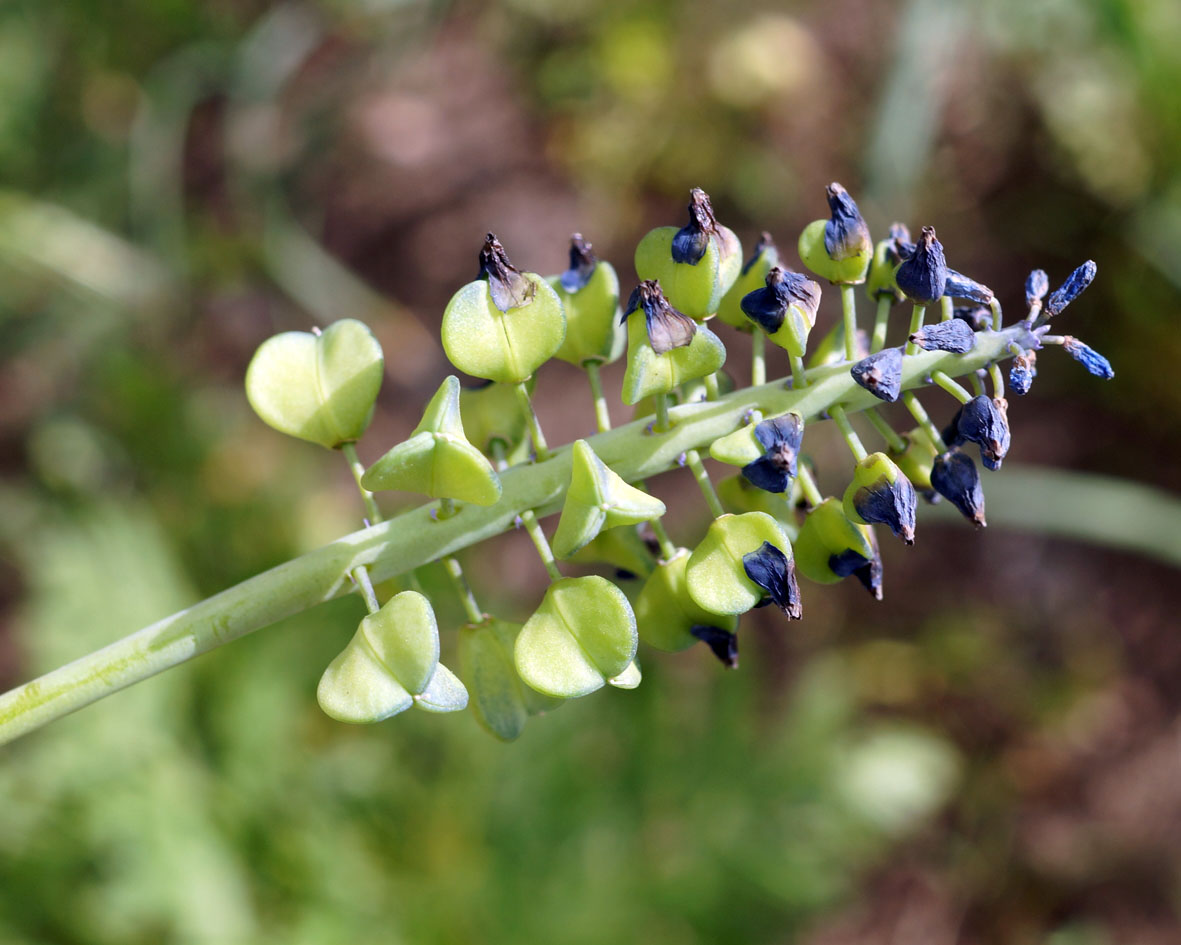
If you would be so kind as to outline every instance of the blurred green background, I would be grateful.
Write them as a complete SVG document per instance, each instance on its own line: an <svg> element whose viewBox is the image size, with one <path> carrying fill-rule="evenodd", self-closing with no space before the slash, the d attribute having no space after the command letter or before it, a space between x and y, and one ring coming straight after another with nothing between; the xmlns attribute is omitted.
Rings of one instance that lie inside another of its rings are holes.
<svg viewBox="0 0 1181 945"><path fill-rule="evenodd" d="M1015 312L1025 272L1041 265L1056 283L1087 257L1099 261L1100 277L1062 324L1110 357L1118 376L1105 385L1051 350L1030 397L1012 402L1013 460L1181 489L1181 161L1181 6L1173 0L674 2L332 0L275 4L242 0L8 1L0 15L0 685L14 685L357 526L361 512L343 462L261 426L240 390L247 359L268 334L351 316L370 321L387 350L387 384L361 455L371 461L410 430L446 367L436 336L443 304L471 276L484 231L495 230L524 269L559 271L570 231L581 230L631 285L630 249L648 227L680 220L688 187L701 185L744 242L769 228L790 259L799 227L824 213L823 184L842 180L879 236L892 219L936 224L952 265L991 285ZM875 605L859 587L804 588L806 619L788 628L764 613L744 626L742 670L726 674L703 652L646 657L638 691L601 693L538 719L509 747L487 738L468 716L409 715L363 730L332 723L317 710L314 683L362 613L356 600L324 606L129 690L0 751L0 942L74 943L564 942L1161 945L1181 941L1181 598L1176 573L1151 553L1121 552L995 528L981 535L922 510L917 547L885 547L886 602ZM464 557L485 607L523 618L538 598L545 574L520 536L506 536ZM572 368L544 370L537 399L551 440L566 441L590 429L589 399ZM1054 490L1022 497L1040 519L1079 524L1117 516L1135 537L1116 486L1091 505ZM669 475L674 536L693 542L703 511ZM843 456L818 433L814 451L828 489L841 485ZM442 624L461 619L442 599ZM930 398L938 421L952 406Z"/></svg>

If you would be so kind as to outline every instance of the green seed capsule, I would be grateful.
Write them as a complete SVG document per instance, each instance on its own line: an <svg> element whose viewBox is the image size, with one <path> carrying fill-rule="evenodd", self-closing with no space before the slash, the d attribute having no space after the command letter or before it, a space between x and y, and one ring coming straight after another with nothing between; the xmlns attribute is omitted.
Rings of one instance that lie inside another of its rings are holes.
<svg viewBox="0 0 1181 945"><path fill-rule="evenodd" d="M882 523L888 526L894 534L908 544L913 544L914 538L916 497L914 487L897 465L882 452L870 454L857 464L853 479L844 493L843 505L846 517L856 524Z"/></svg>
<svg viewBox="0 0 1181 945"><path fill-rule="evenodd" d="M319 333L285 332L268 339L258 348L247 369L245 383L247 398L260 419L279 432L333 449L358 439L368 426L382 381L384 364L381 346L366 325L351 318L335 322Z"/></svg>
<svg viewBox="0 0 1181 945"><path fill-rule="evenodd" d="M485 506L494 504L499 500L502 487L498 476L485 456L467 441L460 415L458 378L449 376L432 399L419 425L409 439L395 446L368 469L362 478L362 485L371 491L396 490L415 492L435 498L448 498Z"/></svg>
<svg viewBox="0 0 1181 945"><path fill-rule="evenodd" d="M457 678L439 662L439 638L434 613L428 600L417 592L407 591L393 597L378 611L362 620L354 637L323 673L317 691L317 698L324 712L339 721L357 723L381 721L414 705L428 711L457 711L467 705L467 692Z"/></svg>
<svg viewBox="0 0 1181 945"><path fill-rule="evenodd" d="M720 516L711 524L706 536L693 552L687 565L687 577L690 596L698 606L714 614L731 615L744 613L757 605L764 598L764 591L747 575L743 560L745 555L758 551L766 541L790 558L791 544L779 523L769 515L758 511L744 514Z"/></svg>
<svg viewBox="0 0 1181 945"><path fill-rule="evenodd" d="M770 493L753 485L741 473L720 480L716 487L720 499L727 510L737 514L756 511L769 514L787 528L784 519L791 505L790 495L785 502L785 496Z"/></svg>
<svg viewBox="0 0 1181 945"><path fill-rule="evenodd" d="M895 281L895 271L902 261L904 251L914 252L914 244L910 242L910 234L905 224L895 223L890 228L890 235L876 244L865 287L867 295L875 302L884 296L888 296L895 302L901 302L905 296Z"/></svg>
<svg viewBox="0 0 1181 945"><path fill-rule="evenodd" d="M625 404L633 405L651 394L666 394L682 383L719 371L725 360L725 348L721 341L704 325L697 325L670 306L655 282L643 282L633 295L633 301L625 315L628 325L628 358L621 397Z"/></svg>
<svg viewBox="0 0 1181 945"><path fill-rule="evenodd" d="M523 684L515 669L513 656L516 640L523 626L519 624L489 618L478 624L464 626L459 630L458 647L461 673L471 693L471 708L479 723L493 735L505 741L512 741L520 735L528 716L540 714L562 705L562 700L546 696Z"/></svg>
<svg viewBox="0 0 1181 945"><path fill-rule="evenodd" d="M692 633L693 626L712 625L733 632L737 629L737 616L723 616L705 610L695 603L688 590L686 573L690 552L682 548L668 561L660 562L649 577L636 600L635 611L639 637L646 643L661 650L675 652L683 650L698 642L699 638Z"/></svg>
<svg viewBox="0 0 1181 945"><path fill-rule="evenodd" d="M571 478L560 520L553 541L553 551L558 558L568 558L586 545L603 530L636 524L662 516L665 511L664 503L626 482L600 460L584 439L573 444Z"/></svg>
<svg viewBox="0 0 1181 945"><path fill-rule="evenodd" d="M605 530L568 558L572 563L608 565L624 573L616 577L632 575L644 578L651 572L655 563L653 553L635 528L624 527Z"/></svg>
<svg viewBox="0 0 1181 945"><path fill-rule="evenodd" d="M842 501L830 496L808 514L793 545L797 570L808 579L823 584L837 583L846 575L837 574L832 567L832 558L848 552L856 553L868 564L874 559L876 552L871 531L868 526L852 523L845 515Z"/></svg>
<svg viewBox="0 0 1181 945"><path fill-rule="evenodd" d="M830 220L816 220L806 226L799 238L798 250L801 259L811 271L833 283L859 284L865 281L874 252L868 230L854 201L840 184L834 182L827 187L826 193L831 213Z"/></svg>
<svg viewBox="0 0 1181 945"><path fill-rule="evenodd" d="M773 267L765 276L765 286L749 293L740 300L740 307L747 317L762 328L772 342L798 357L802 357L806 349L810 332L814 326L821 295L820 285L800 274Z"/></svg>
<svg viewBox="0 0 1181 945"><path fill-rule="evenodd" d="M690 196L688 225L679 229L671 226L655 228L642 238L635 251L635 268L641 280L655 280L661 284L671 304L689 316L699 319L706 318L717 311L723 297L738 277L742 265L741 246L735 234L717 222L708 197L700 188L693 188Z"/></svg>
<svg viewBox="0 0 1181 945"><path fill-rule="evenodd" d="M514 447L526 441L527 424L514 385L484 381L478 386L460 388L459 403L465 437L484 454L491 454L493 442L499 440L508 455ZM535 377L526 382L527 391L531 394L535 385Z"/></svg>
<svg viewBox="0 0 1181 945"><path fill-rule="evenodd" d="M769 233L763 232L751 256L743 266L737 279L721 301L717 310L717 319L740 331L752 332L755 326L742 309L740 303L746 295L764 286L767 274L773 268L779 266L779 256L778 251Z"/></svg>
<svg viewBox="0 0 1181 945"><path fill-rule="evenodd" d="M518 383L526 380L561 347L565 337L566 321L559 296L545 279L535 273L521 272L511 265L501 245L493 234L488 235L481 257L482 277L464 286L452 297L445 310L442 323L442 343L449 359L458 369L474 376L506 383Z"/></svg>
<svg viewBox="0 0 1181 945"><path fill-rule="evenodd" d="M907 447L901 452L889 451L887 455L892 459L917 490L934 495L931 479L932 468L937 453L924 432L919 428L915 428L901 436Z"/></svg>
<svg viewBox="0 0 1181 945"><path fill-rule="evenodd" d="M616 360L624 351L627 335L616 318L619 301L619 282L615 271L609 262L598 260L593 253L591 245L583 240L580 234L573 234L570 252L570 267L565 273L547 278L562 303L566 318L566 338L554 356L577 366L591 360L605 364Z"/></svg>
<svg viewBox="0 0 1181 945"><path fill-rule="evenodd" d="M550 585L539 608L523 627L515 643L514 660L521 679L541 693L560 698L574 698L589 694L627 670L635 655L638 641L635 617L627 598L614 584L599 576L560 579Z"/></svg>

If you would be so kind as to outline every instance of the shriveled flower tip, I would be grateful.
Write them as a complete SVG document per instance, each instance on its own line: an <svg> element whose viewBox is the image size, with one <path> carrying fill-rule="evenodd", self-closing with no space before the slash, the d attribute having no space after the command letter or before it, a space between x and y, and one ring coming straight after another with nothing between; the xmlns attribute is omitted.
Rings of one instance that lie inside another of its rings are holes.
<svg viewBox="0 0 1181 945"><path fill-rule="evenodd" d="M993 325L993 315L991 309L986 305L977 304L972 306L956 307L952 310L954 318L964 321L974 331L981 331L991 329Z"/></svg>
<svg viewBox="0 0 1181 945"><path fill-rule="evenodd" d="M1072 336L1065 336L1063 343L1064 348L1070 356L1083 365L1090 374L1103 379L1114 379L1114 371L1109 361L1098 352Z"/></svg>
<svg viewBox="0 0 1181 945"><path fill-rule="evenodd" d="M488 233L479 257L480 267L479 277L488 279L492 301L502 313L524 305L532 301L537 287L521 273L510 261L501 243L493 233Z"/></svg>
<svg viewBox="0 0 1181 945"><path fill-rule="evenodd" d="M1032 306L1044 298L1049 289L1049 282L1047 273L1040 269L1034 269L1027 277L1024 288L1027 305Z"/></svg>
<svg viewBox="0 0 1181 945"><path fill-rule="evenodd" d="M947 268L943 248L933 227L924 227L913 254L899 266L895 278L900 289L914 302L925 305L938 300L943 296L947 280Z"/></svg>
<svg viewBox="0 0 1181 945"><path fill-rule="evenodd" d="M826 189L826 196L830 211L830 219L825 227L824 239L825 249L830 258L835 261L840 261L871 250L871 241L869 231L856 203L841 184L833 181Z"/></svg>
<svg viewBox="0 0 1181 945"><path fill-rule="evenodd" d="M847 549L841 553L830 556L828 563L830 569L841 578L853 575L879 601L883 599L882 583L883 567L875 545L873 558L867 558L852 549Z"/></svg>
<svg viewBox="0 0 1181 945"><path fill-rule="evenodd" d="M656 354L664 354L675 348L689 346L698 329L695 320L674 309L664 296L656 279L641 282L632 292L621 318L625 320L639 308L644 312L649 343Z"/></svg>
<svg viewBox="0 0 1181 945"><path fill-rule="evenodd" d="M980 448L982 461L988 469L998 470L1010 446L1011 438L1006 412L1002 404L985 395L979 395L962 406L953 419L951 427L944 434L944 439L954 446L968 441L976 443Z"/></svg>
<svg viewBox="0 0 1181 945"><path fill-rule="evenodd" d="M804 430L804 421L798 414L790 412L781 416L763 421L756 425L754 435L764 450L764 455L744 466L742 472L749 482L761 489L777 494L786 492L797 473L798 454Z"/></svg>
<svg viewBox="0 0 1181 945"><path fill-rule="evenodd" d="M676 233L672 241L671 252L673 260L678 263L696 265L704 256L707 250L710 236L717 234L718 226L709 197L703 189L693 188L690 193L690 201L688 205L689 222Z"/></svg>
<svg viewBox="0 0 1181 945"><path fill-rule="evenodd" d="M592 245L584 240L581 234L576 233L571 236L571 244L569 252L569 268L559 276L560 285L568 292L574 293L586 286L594 272L597 265L597 258L593 251Z"/></svg>
<svg viewBox="0 0 1181 945"><path fill-rule="evenodd" d="M895 266L914 254L916 245L911 238L910 231L904 223L895 222L888 228L888 235L891 245L889 253Z"/></svg>
<svg viewBox="0 0 1181 945"><path fill-rule="evenodd" d="M765 540L760 548L743 556L743 567L748 578L766 592L772 601L789 619L800 619L802 615L802 606L793 562L782 550Z"/></svg>
<svg viewBox="0 0 1181 945"><path fill-rule="evenodd" d="M715 626L707 625L695 625L690 628L690 633L695 637L705 643L726 668L733 669L738 667L739 655L737 634Z"/></svg>
<svg viewBox="0 0 1181 945"><path fill-rule="evenodd" d="M777 251L777 248L770 233L764 230L760 236L754 247L751 255L744 264L741 270L741 275L745 275L759 260L763 255L769 251Z"/></svg>
<svg viewBox="0 0 1181 945"><path fill-rule="evenodd" d="M937 456L932 467L931 482L936 491L950 501L961 513L978 527L984 527L986 523L984 512L984 497L978 470L970 457L960 451L950 451Z"/></svg>
<svg viewBox="0 0 1181 945"><path fill-rule="evenodd" d="M963 354L973 349L976 341L975 334L967 321L956 318L945 321L924 325L919 331L909 335L909 340L925 350L938 350Z"/></svg>
<svg viewBox="0 0 1181 945"><path fill-rule="evenodd" d="M1028 350L1014 357L1009 374L1009 382L1011 390L1018 395L1025 395L1029 390L1036 373L1036 351Z"/></svg>
<svg viewBox="0 0 1181 945"><path fill-rule="evenodd" d="M857 490L853 497L854 510L867 522L885 524L896 537L900 538L907 544L914 544L917 496L913 486L907 477L901 474L891 483L885 476Z"/></svg>
<svg viewBox="0 0 1181 945"><path fill-rule="evenodd" d="M1055 317L1087 288L1093 280L1097 272L1097 266L1094 261L1088 260L1072 272L1063 285L1053 292L1045 302L1044 311L1044 318L1049 319Z"/></svg>
<svg viewBox="0 0 1181 945"><path fill-rule="evenodd" d="M949 268L943 293L954 298L963 299L989 305L994 297L993 291L988 287L954 270Z"/></svg>
<svg viewBox="0 0 1181 945"><path fill-rule="evenodd" d="M806 312L810 319L814 319L820 302L820 286L800 273L786 271L779 267L773 267L767 274L765 287L747 294L739 303L742 311L769 334L773 334L781 328L786 317L788 308L794 305Z"/></svg>
<svg viewBox="0 0 1181 945"><path fill-rule="evenodd" d="M894 402L898 400L901 390L903 355L900 348L888 348L867 357L851 366L850 373L854 381L883 401Z"/></svg>

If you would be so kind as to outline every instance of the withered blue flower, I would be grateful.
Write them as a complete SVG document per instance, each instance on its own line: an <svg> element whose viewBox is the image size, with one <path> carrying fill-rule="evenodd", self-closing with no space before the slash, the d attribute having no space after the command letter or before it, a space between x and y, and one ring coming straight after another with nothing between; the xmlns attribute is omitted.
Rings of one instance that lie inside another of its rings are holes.
<svg viewBox="0 0 1181 945"><path fill-rule="evenodd" d="M943 248L937 238L935 228L927 226L922 228L921 234L913 254L900 265L895 275L895 279L900 289L915 303L925 305L937 301L943 296L947 280L947 268Z"/></svg>
<svg viewBox="0 0 1181 945"><path fill-rule="evenodd" d="M1051 294L1044 304L1044 319L1048 320L1056 316L1085 290L1093 280L1097 272L1097 266L1094 261L1088 260L1073 271L1063 284Z"/></svg>
<svg viewBox="0 0 1181 945"><path fill-rule="evenodd" d="M779 267L773 267L766 276L766 286L747 294L739 303L742 311L769 334L773 334L781 328L790 305L796 305L814 318L820 302L820 286L800 273L786 271Z"/></svg>
<svg viewBox="0 0 1181 945"><path fill-rule="evenodd" d="M488 279L490 294L493 302L502 313L524 305L532 300L536 291L536 286L511 264L501 243L494 234L488 233L479 257L480 267L479 277Z"/></svg>
<svg viewBox="0 0 1181 945"><path fill-rule="evenodd" d="M990 330L993 326L993 315L989 306L978 304L969 306L955 307L953 313L954 318L964 321L975 331Z"/></svg>
<svg viewBox="0 0 1181 945"><path fill-rule="evenodd" d="M903 356L901 348L888 348L862 359L850 368L850 373L855 382L882 400L888 402L895 402L900 397Z"/></svg>
<svg viewBox="0 0 1181 945"><path fill-rule="evenodd" d="M913 485L905 475L899 474L892 482L883 477L857 490L853 497L853 508L866 522L886 525L895 536L899 537L907 544L914 544L917 496Z"/></svg>
<svg viewBox="0 0 1181 945"><path fill-rule="evenodd" d="M690 193L690 201L688 205L689 222L674 235L671 247L671 254L674 262L692 265L696 265L704 256L707 250L710 236L717 234L718 226L709 197L702 188L693 188Z"/></svg>
<svg viewBox="0 0 1181 945"><path fill-rule="evenodd" d="M834 573L843 578L851 575L856 576L860 583L879 601L883 599L882 580L883 570L880 556L875 545L874 554L872 560L851 549L830 556L828 563L829 567Z"/></svg>
<svg viewBox="0 0 1181 945"><path fill-rule="evenodd" d="M1109 361L1098 352L1072 336L1064 336L1063 347L1071 357L1083 365L1088 372L1094 376L1104 379L1114 379L1114 371Z"/></svg>
<svg viewBox="0 0 1181 945"><path fill-rule="evenodd" d="M750 580L767 592L772 602L790 619L799 619L802 615L802 606L793 561L774 545L765 541L759 549L743 556L744 571Z"/></svg>
<svg viewBox="0 0 1181 945"><path fill-rule="evenodd" d="M706 644L713 653L726 668L734 669L738 667L739 655L737 634L711 625L694 625L689 629L692 635Z"/></svg>
<svg viewBox="0 0 1181 945"><path fill-rule="evenodd" d="M986 523L984 513L984 497L978 470L970 457L957 450L941 453L935 458L931 474L931 482L936 491L950 501L961 513L978 527L984 527Z"/></svg>
<svg viewBox="0 0 1181 945"><path fill-rule="evenodd" d="M830 219L825 226L824 243L827 254L833 261L841 261L872 250L869 231L856 203L841 184L834 182L826 187L826 196L830 211Z"/></svg>
<svg viewBox="0 0 1181 945"><path fill-rule="evenodd" d="M962 354L972 350L975 345L975 334L967 321L956 318L950 320L928 324L909 336L909 340L925 350L938 350Z"/></svg>
<svg viewBox="0 0 1181 945"><path fill-rule="evenodd" d="M954 270L949 268L945 285L944 294L956 298L989 305L994 297L993 291L988 287Z"/></svg>
<svg viewBox="0 0 1181 945"><path fill-rule="evenodd" d="M1027 305L1031 307L1037 302L1043 299L1049 290L1049 282L1047 273L1039 268L1031 271L1025 283L1025 294Z"/></svg>
<svg viewBox="0 0 1181 945"><path fill-rule="evenodd" d="M1011 390L1018 395L1024 395L1028 392L1037 373L1036 366L1036 352L1032 350L1026 350L1015 356L1009 372L1009 382Z"/></svg>
<svg viewBox="0 0 1181 945"><path fill-rule="evenodd" d="M788 490L797 473L798 454L804 430L804 421L798 414L790 412L780 416L762 421L755 426L754 435L764 450L764 455L744 466L742 472L749 482L759 488L772 493L783 493Z"/></svg>
<svg viewBox="0 0 1181 945"><path fill-rule="evenodd" d="M675 348L690 345L696 333L697 327L695 320L674 309L664 296L657 281L647 280L641 282L632 292L621 318L625 320L639 308L644 312L649 343L656 354L664 354Z"/></svg>
<svg viewBox="0 0 1181 945"><path fill-rule="evenodd" d="M959 445L968 441L975 442L980 448L982 461L989 470L998 470L1010 446L1011 438L1005 408L995 400L985 395L978 395L960 408L943 437L950 445Z"/></svg>
<svg viewBox="0 0 1181 945"><path fill-rule="evenodd" d="M572 235L569 253L570 267L559 276L560 285L569 293L573 293L585 287L593 274L597 265L597 258L593 252L592 245L584 240L581 234L576 233Z"/></svg>
<svg viewBox="0 0 1181 945"><path fill-rule="evenodd" d="M888 237L892 244L889 253L896 266L913 255L916 245L911 238L908 227L904 223L896 222L891 224L888 230Z"/></svg>

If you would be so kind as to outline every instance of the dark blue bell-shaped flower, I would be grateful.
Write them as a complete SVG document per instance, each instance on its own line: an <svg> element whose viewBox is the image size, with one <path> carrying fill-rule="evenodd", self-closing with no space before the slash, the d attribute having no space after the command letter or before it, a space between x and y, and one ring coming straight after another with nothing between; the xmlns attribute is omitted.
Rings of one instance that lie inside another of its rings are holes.
<svg viewBox="0 0 1181 945"><path fill-rule="evenodd" d="M931 482L936 491L951 502L967 518L978 527L984 527L986 523L984 513L984 497L978 470L970 457L956 449L939 455L934 461L931 474Z"/></svg>
<svg viewBox="0 0 1181 945"><path fill-rule="evenodd" d="M909 299L917 304L925 305L935 302L943 296L947 280L947 268L943 248L933 227L923 227L914 253L899 266L895 278L899 287Z"/></svg>
<svg viewBox="0 0 1181 945"><path fill-rule="evenodd" d="M869 391L881 400L892 403L898 400L901 390L903 356L901 348L888 348L862 359L850 368L850 374L857 384Z"/></svg>
<svg viewBox="0 0 1181 945"><path fill-rule="evenodd" d="M799 619L802 615L802 605L793 562L777 546L765 541L760 548L743 556L743 567L748 578L766 592L774 604L790 619Z"/></svg>
<svg viewBox="0 0 1181 945"><path fill-rule="evenodd" d="M742 467L742 474L756 487L772 493L783 493L788 490L797 473L798 452L802 442L804 422L798 414L790 412L781 416L762 421L755 426L754 435L764 450L765 454Z"/></svg>

